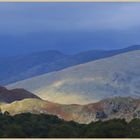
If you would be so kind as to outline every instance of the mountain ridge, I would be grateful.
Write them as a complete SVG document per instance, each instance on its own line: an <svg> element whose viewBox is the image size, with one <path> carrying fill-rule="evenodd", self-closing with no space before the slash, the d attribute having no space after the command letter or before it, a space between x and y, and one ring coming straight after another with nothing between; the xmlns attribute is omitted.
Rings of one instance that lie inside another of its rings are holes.
<svg viewBox="0 0 140 140"><path fill-rule="evenodd" d="M140 99L136 99L129 97L114 97L116 98L111 98L102 100L98 102L84 105L77 105L73 104L69 105L65 105L54 103L48 101L44 101L39 99L25 99L20 101L16 101L12 103L8 104L0 104L1 111L3 112L7 111L12 115L20 114L22 113L45 114L49 114L58 116L58 117L67 121L74 121L80 123L84 123L89 124L87 123L95 122L100 120L104 121L112 119L124 119L128 122L135 118L140 118Z"/></svg>
<svg viewBox="0 0 140 140"><path fill-rule="evenodd" d="M123 53L136 50L140 50L140 46L139 45L135 45L135 46L125 48L116 50L92 50L83 52L73 55L66 55L58 51L46 51L38 53L35 53L27 55L20 57L11 57L11 58L7 60L5 57L5 59L0 61L0 65L4 66L0 69L1 76L0 74L0 84L2 85L6 85L10 83L15 83L13 82L19 81L36 76L47 73L55 71L57 71L73 66L85 63L99 59L101 59Z"/></svg>

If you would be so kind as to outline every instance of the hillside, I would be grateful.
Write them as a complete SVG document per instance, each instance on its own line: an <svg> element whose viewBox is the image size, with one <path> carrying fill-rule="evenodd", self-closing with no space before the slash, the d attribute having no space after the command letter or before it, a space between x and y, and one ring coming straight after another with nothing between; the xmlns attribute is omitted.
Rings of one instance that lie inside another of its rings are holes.
<svg viewBox="0 0 140 140"><path fill-rule="evenodd" d="M29 79L25 80L9 85L8 84L8 88L14 88L18 87L26 89L34 93L42 98L50 101L55 102L66 104L83 104L92 103L98 101L102 99L116 96L120 96L125 97L125 96L140 97L140 61L140 50L136 50L138 51L133 51L116 55L114 56L98 60L75 66L56 72L46 74Z"/></svg>
<svg viewBox="0 0 140 140"><path fill-rule="evenodd" d="M10 104L1 104L0 107L2 112L8 111L11 115L14 115L24 113L30 113L39 114L41 113L46 114L57 115L58 117L63 119L67 121L75 121L79 123L89 123L93 121L104 120L102 121L113 119L124 119L128 122L136 118L140 118L140 99L136 99L128 97L116 97L114 98L110 98L99 101L100 102L84 105L73 104L69 105L64 105L50 102L37 99L25 99L21 101L16 101Z"/></svg>
<svg viewBox="0 0 140 140"><path fill-rule="evenodd" d="M30 54L23 56L12 57L8 58L4 58L0 60L0 65L2 66L0 70L0 85L4 85L29 78L43 74L60 70L73 66L80 64L81 64L99 59L100 59L113 56L119 54L136 50L140 50L140 46L138 45L136 46L132 46L127 48L116 50L94 50L82 52L77 54L69 55L64 54L58 51L47 51Z"/></svg>
<svg viewBox="0 0 140 140"><path fill-rule="evenodd" d="M10 103L15 101L22 100L28 98L33 98L40 99L40 98L33 94L23 89L15 89L9 90L4 87L1 87L0 85L0 102L5 103Z"/></svg>

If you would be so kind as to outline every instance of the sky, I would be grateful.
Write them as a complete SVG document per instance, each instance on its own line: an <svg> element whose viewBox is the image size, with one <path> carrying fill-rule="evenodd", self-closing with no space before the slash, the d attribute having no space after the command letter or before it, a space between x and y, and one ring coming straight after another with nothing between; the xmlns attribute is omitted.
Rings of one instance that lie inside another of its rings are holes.
<svg viewBox="0 0 140 140"><path fill-rule="evenodd" d="M58 50L64 53L69 54L77 53L82 51L98 49L100 50L107 49L107 50L114 49L124 48L128 46L140 44L140 3L104 3L41 3L0 3L0 56L8 56L19 55L46 50Z"/></svg>

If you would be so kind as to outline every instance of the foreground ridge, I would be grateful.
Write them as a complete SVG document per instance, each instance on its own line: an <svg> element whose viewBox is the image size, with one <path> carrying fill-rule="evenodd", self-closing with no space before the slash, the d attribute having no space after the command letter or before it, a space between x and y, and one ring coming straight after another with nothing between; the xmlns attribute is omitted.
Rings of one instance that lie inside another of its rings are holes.
<svg viewBox="0 0 140 140"><path fill-rule="evenodd" d="M83 105L73 104L69 105L59 104L43 100L37 99L25 99L20 101L16 101L12 103L8 104L1 104L0 107L2 111L3 112L7 111L12 115L13 115L30 112L30 113L39 114L48 114L57 115L58 117L63 119L67 121L71 121L71 120L75 121L79 123L85 123L87 124L92 122L93 121L103 120L104 121L112 119L124 119L128 122L135 118L140 118L140 99L136 99L129 97L113 97L115 98L110 98L102 100L96 103L94 103Z"/></svg>

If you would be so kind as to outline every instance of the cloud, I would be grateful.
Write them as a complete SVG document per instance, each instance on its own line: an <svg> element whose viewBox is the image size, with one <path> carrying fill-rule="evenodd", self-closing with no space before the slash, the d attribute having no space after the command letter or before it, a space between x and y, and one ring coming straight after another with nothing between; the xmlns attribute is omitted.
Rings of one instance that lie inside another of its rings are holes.
<svg viewBox="0 0 140 140"><path fill-rule="evenodd" d="M16 34L27 34L32 32L53 31L63 32L74 31L86 31L117 30L129 30L140 27L140 3L0 3L0 31L1 33Z"/></svg>

